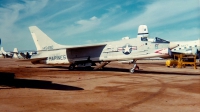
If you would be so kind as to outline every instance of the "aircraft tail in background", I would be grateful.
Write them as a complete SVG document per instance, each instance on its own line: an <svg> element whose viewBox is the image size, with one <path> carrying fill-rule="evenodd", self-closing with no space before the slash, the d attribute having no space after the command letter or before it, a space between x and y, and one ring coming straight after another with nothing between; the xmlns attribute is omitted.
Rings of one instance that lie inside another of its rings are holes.
<svg viewBox="0 0 200 112"><path fill-rule="evenodd" d="M14 48L13 53L18 53L18 49L16 48Z"/></svg>
<svg viewBox="0 0 200 112"><path fill-rule="evenodd" d="M1 48L1 52L5 59L6 58L12 58L13 55L12 54L14 53L10 52L6 52L2 46Z"/></svg>
<svg viewBox="0 0 200 112"><path fill-rule="evenodd" d="M3 47L1 47L1 51L5 56L6 54L6 52L5 52Z"/></svg>
<svg viewBox="0 0 200 112"><path fill-rule="evenodd" d="M15 47L12 53L13 53L12 59L13 58L18 58L16 59L20 58L18 56L18 49L16 48Z"/></svg>

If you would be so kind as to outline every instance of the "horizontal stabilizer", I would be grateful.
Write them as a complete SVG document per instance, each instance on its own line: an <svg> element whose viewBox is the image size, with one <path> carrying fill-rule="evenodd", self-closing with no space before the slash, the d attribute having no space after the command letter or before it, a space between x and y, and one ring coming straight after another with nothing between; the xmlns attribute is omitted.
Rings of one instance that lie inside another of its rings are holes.
<svg viewBox="0 0 200 112"><path fill-rule="evenodd" d="M45 60L49 57L44 57L40 58L34 58L30 59L18 60L16 61L27 61L31 62L36 61Z"/></svg>

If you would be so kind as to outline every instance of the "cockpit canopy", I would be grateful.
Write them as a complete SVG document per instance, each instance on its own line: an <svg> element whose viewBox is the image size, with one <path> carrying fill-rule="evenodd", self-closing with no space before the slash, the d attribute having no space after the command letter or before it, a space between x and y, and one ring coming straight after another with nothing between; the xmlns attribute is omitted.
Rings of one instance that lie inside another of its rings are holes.
<svg viewBox="0 0 200 112"><path fill-rule="evenodd" d="M154 39L150 38L148 40L148 37L141 37L141 41L150 41L154 43L171 43L169 41L156 37Z"/></svg>
<svg viewBox="0 0 200 112"><path fill-rule="evenodd" d="M141 37L141 41L148 41L148 38L146 37Z"/></svg>
<svg viewBox="0 0 200 112"><path fill-rule="evenodd" d="M155 38L154 42L157 43L171 43L169 41L156 37Z"/></svg>

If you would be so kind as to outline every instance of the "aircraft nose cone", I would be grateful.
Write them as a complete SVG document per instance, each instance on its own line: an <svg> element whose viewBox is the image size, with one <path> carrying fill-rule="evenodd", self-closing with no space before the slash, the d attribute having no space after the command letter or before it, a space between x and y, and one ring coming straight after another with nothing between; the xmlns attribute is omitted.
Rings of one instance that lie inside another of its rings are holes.
<svg viewBox="0 0 200 112"><path fill-rule="evenodd" d="M170 42L169 48L171 49L175 48L179 46L179 44L172 42Z"/></svg>

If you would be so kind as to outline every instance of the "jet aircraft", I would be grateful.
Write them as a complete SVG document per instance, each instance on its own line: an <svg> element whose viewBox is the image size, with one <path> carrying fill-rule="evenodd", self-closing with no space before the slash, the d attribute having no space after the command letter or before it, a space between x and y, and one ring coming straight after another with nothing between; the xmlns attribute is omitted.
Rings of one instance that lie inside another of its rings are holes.
<svg viewBox="0 0 200 112"><path fill-rule="evenodd" d="M28 53L19 52L17 48L13 48L15 49L12 51L4 51L3 47L2 46L0 52L3 57L6 58L11 58L20 59L21 58L28 59L30 58L30 55L28 55L29 58L27 58L27 54Z"/></svg>
<svg viewBox="0 0 200 112"><path fill-rule="evenodd" d="M11 52L9 51L7 52L5 51L3 47L1 47L1 52L4 58L12 58L13 56L13 52L15 51ZM14 48L14 50L15 50L15 49Z"/></svg>
<svg viewBox="0 0 200 112"><path fill-rule="evenodd" d="M24 51L19 51L19 58L28 59L30 59L32 55L38 54L37 53L37 51L31 50L22 50Z"/></svg>
<svg viewBox="0 0 200 112"><path fill-rule="evenodd" d="M138 59L148 58L155 57L162 57L169 56L171 51L170 48L174 48L178 45L170 45L170 42L160 38L153 39L156 41L148 41L148 30L146 25L140 25L138 30L138 34L137 38L123 38L122 40L102 43L90 45L81 45L75 46L61 45L55 42L48 36L43 32L36 26L33 26L29 27L31 34L37 49L38 54L35 55L31 57L30 61L34 64L48 64L53 65L68 64L69 66L69 70L74 70L76 66L77 67L85 67L90 68L94 66L95 66L94 69L98 69L103 67L107 65L108 63L112 61L129 60L134 60L134 66L129 71L133 73L136 68L137 68L136 61ZM98 65L97 67L97 63L101 63Z"/></svg>
<svg viewBox="0 0 200 112"><path fill-rule="evenodd" d="M177 53L189 54L196 55L200 58L200 39L196 40L190 41L178 41L173 43L179 44L179 46L173 49L172 48L172 52L176 54Z"/></svg>
<svg viewBox="0 0 200 112"><path fill-rule="evenodd" d="M191 55L196 55L198 59L199 58L200 60L200 39L197 40L185 41L180 41L170 42L170 44L173 43L179 45L175 48L171 49L171 54L172 52L171 56L167 57L162 57L152 58L147 58L142 60L160 60L168 58L174 58L174 54L178 54ZM128 60L124 61L119 61L119 63L128 64L133 63L133 60ZM148 39L152 41L154 40L152 39Z"/></svg>

